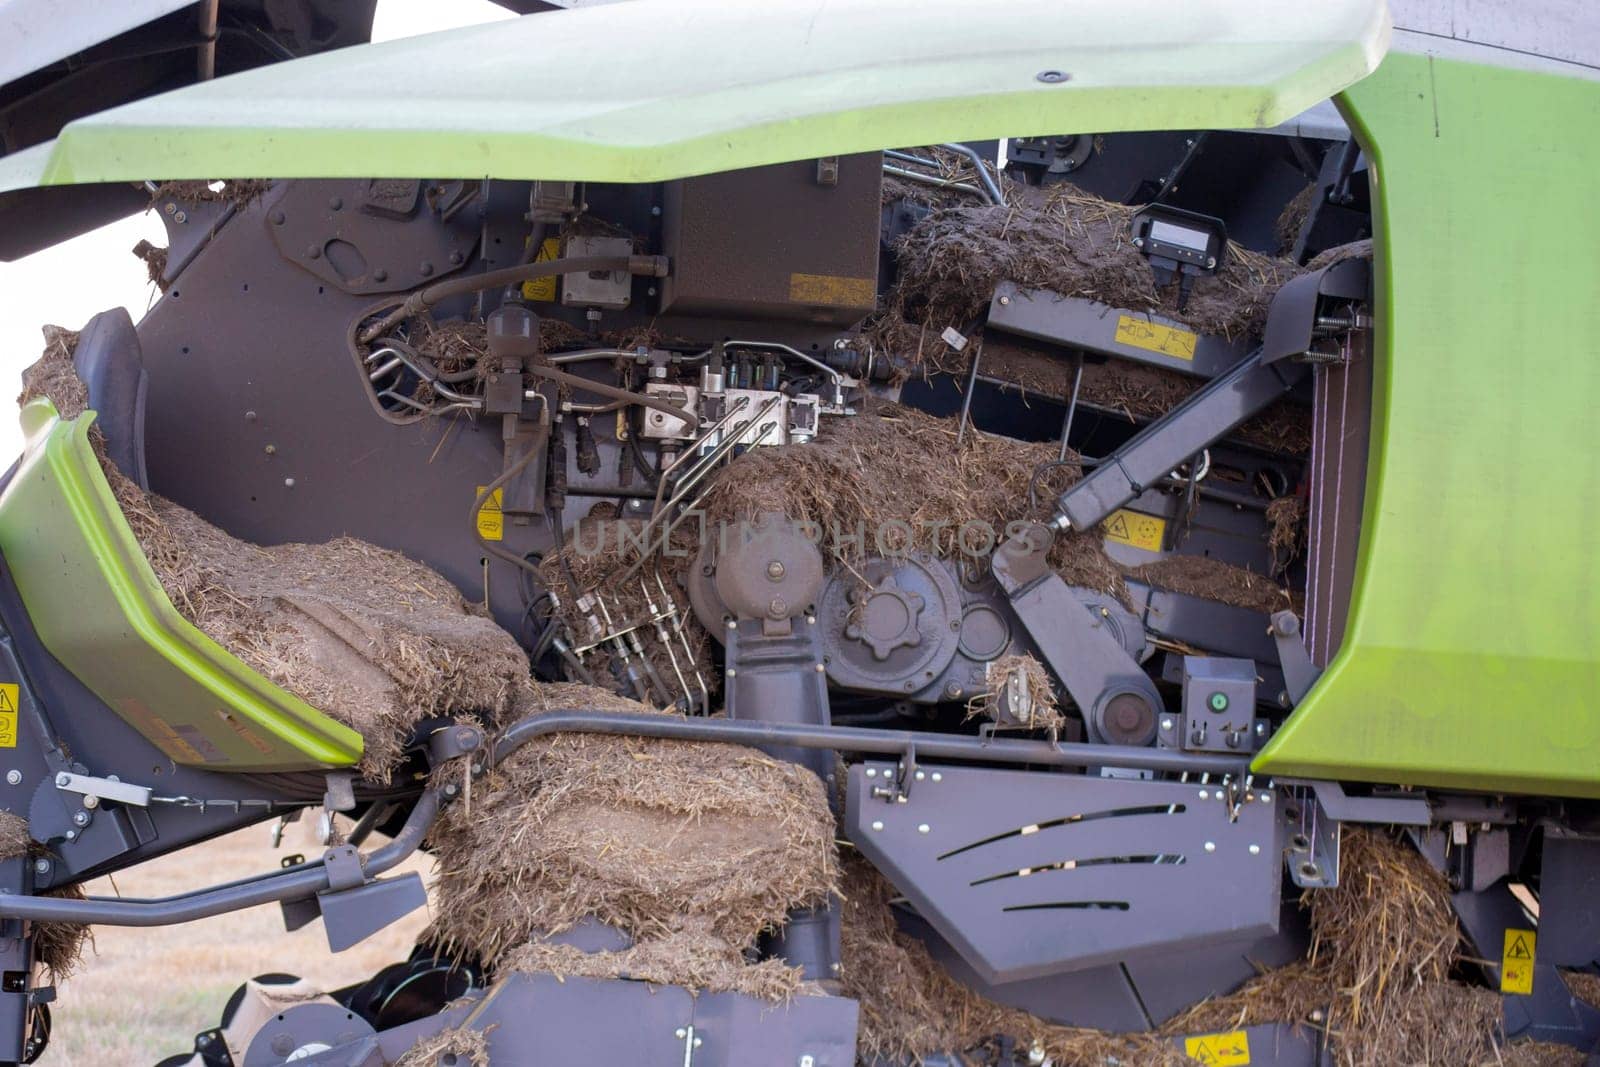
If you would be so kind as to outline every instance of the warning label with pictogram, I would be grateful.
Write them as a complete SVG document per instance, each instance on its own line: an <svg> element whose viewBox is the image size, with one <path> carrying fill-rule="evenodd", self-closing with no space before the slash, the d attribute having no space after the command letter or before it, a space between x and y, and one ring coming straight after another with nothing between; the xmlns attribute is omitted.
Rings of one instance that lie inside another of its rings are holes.
<svg viewBox="0 0 1600 1067"><path fill-rule="evenodd" d="M18 745L18 710L20 695L18 683L0 683L0 747L13 748Z"/></svg>
<svg viewBox="0 0 1600 1067"><path fill-rule="evenodd" d="M1248 1067L1250 1060L1248 1036L1243 1030L1185 1038L1184 1050L1186 1055L1200 1063L1217 1067Z"/></svg>
<svg viewBox="0 0 1600 1067"><path fill-rule="evenodd" d="M503 488L496 488L478 509L476 526L479 536L488 541L502 541L504 536L503 501ZM478 486L476 492L476 498L482 498L488 486Z"/></svg>
<svg viewBox="0 0 1600 1067"><path fill-rule="evenodd" d="M1167 521L1159 517L1125 509L1119 509L1111 514L1104 522L1106 540L1154 552L1162 551Z"/></svg>
<svg viewBox="0 0 1600 1067"><path fill-rule="evenodd" d="M1532 993L1536 943L1536 934L1533 930L1509 928L1504 931L1504 944L1502 956L1502 971L1500 987L1502 993L1528 995Z"/></svg>
<svg viewBox="0 0 1600 1067"><path fill-rule="evenodd" d="M1198 335L1192 332L1128 315L1121 315L1118 320L1114 336L1115 342L1189 362L1194 359Z"/></svg>

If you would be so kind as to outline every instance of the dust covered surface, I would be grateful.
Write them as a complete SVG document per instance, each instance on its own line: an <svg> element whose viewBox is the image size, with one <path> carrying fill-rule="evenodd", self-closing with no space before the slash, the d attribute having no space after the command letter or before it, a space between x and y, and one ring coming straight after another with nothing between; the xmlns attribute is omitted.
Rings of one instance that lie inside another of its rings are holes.
<svg viewBox="0 0 1600 1067"><path fill-rule="evenodd" d="M1056 1025L986 1000L949 977L918 941L897 930L890 903L895 891L861 858L846 862L843 922L846 993L861 1001L860 1055L919 1059L935 1052L978 1048L1003 1033L1043 1048L1056 1064L1187 1064L1170 1038L1279 1022L1327 1028L1336 1062L1344 1067L1395 1062L1395 1050L1404 1050L1407 1063L1460 1064L1493 1063L1501 1003L1496 993L1451 980L1451 968L1460 958L1459 934L1445 879L1411 848L1376 830L1346 829L1340 887L1308 894L1313 942L1309 958L1248 981L1235 992L1198 1004L1151 1035L1117 1035ZM1507 1063L1543 1062L1507 1057Z"/></svg>
<svg viewBox="0 0 1600 1067"><path fill-rule="evenodd" d="M42 922L33 924L35 958L49 971L54 982L69 977L81 959L85 943L91 939L91 928L84 924L60 922ZM32 839L26 819L9 811L0 810L0 860L47 855L49 850ZM64 899L84 899L83 890L77 884L47 891L42 895Z"/></svg>
<svg viewBox="0 0 1600 1067"><path fill-rule="evenodd" d="M837 880L833 821L819 779L802 767L739 746L597 735L565 734L531 741L473 786L470 799L447 808L430 835L439 863L437 915L426 939L448 953L471 953L491 964L558 968L595 977L629 976L787 996L796 979L765 968L755 977L735 972L761 932L779 927L790 910L824 903ZM547 946L522 948L590 917L633 938L633 950L581 964L569 954ZM646 707L585 685L538 685L522 713L548 708L648 711Z"/></svg>
<svg viewBox="0 0 1600 1067"><path fill-rule="evenodd" d="M228 179L224 180L178 180L161 183L151 192L151 208L162 208L166 201L198 203L226 203L241 208L249 205L266 193L273 183L268 179ZM213 185L221 185L214 190Z"/></svg>
<svg viewBox="0 0 1600 1067"><path fill-rule="evenodd" d="M387 783L416 725L435 717L497 720L529 677L526 655L509 635L465 603L455 587L431 569L398 553L347 537L320 544L288 544L263 548L233 537L188 510L139 487L102 456L102 466L119 505L167 595L183 617L263 676L360 733L366 744L360 772L371 781ZM71 364L72 333L51 333L43 358L25 373L24 400L47 395L66 418L82 413L88 397Z"/></svg>

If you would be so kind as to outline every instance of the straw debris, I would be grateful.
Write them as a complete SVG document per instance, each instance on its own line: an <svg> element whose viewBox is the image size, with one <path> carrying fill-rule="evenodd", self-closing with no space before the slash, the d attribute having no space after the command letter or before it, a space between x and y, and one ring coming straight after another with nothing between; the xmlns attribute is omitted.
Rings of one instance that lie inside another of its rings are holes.
<svg viewBox="0 0 1600 1067"><path fill-rule="evenodd" d="M34 949L35 957L50 973L53 981L60 981L72 973L81 959L85 943L91 939L91 928L84 924L60 922L41 922L33 924ZM0 860L48 855L45 847L32 839L26 819L10 811L0 810ZM79 885L70 885L48 891L42 895L64 899L83 899L85 894Z"/></svg>
<svg viewBox="0 0 1600 1067"><path fill-rule="evenodd" d="M491 1067L490 1053L488 1040L494 1026L481 1030L459 1028L443 1030L415 1044L395 1063L396 1067Z"/></svg>
<svg viewBox="0 0 1600 1067"><path fill-rule="evenodd" d="M471 804L448 807L431 835L439 863L438 912L426 939L447 952L475 955L491 965L545 969L601 977L629 976L702 988L735 988L767 996L790 995L798 979L767 965L754 975L740 974L743 952L754 947L760 933L780 927L790 910L825 902L837 879L833 821L819 779L802 767L739 746L566 733L529 742L475 787ZM630 950L584 961L556 946L529 943L566 931L587 917L617 929L634 941ZM650 709L597 689L570 683L537 686L521 713L548 707L641 711Z"/></svg>
<svg viewBox="0 0 1600 1067"><path fill-rule="evenodd" d="M1048 730L1055 734L1065 723L1049 674L1043 665L1029 653L1005 655L985 665L985 678L988 690L969 700L967 718L987 718L997 723L1009 721L1000 709L1001 694L1014 683L1029 711L1026 728Z"/></svg>

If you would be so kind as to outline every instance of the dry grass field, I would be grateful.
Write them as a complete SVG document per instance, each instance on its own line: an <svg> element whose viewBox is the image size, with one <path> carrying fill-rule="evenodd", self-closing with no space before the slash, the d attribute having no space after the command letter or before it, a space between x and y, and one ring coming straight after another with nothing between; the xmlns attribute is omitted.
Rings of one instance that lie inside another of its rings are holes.
<svg viewBox="0 0 1600 1067"><path fill-rule="evenodd" d="M404 958L429 916L420 910L364 943L337 955L329 953L320 921L293 933L285 933L277 904L185 925L153 929L101 928L77 972L60 986L54 1013L54 1036L40 1063L46 1067L147 1067L168 1055L190 1051L194 1034L215 1025L228 995L247 978L274 971L294 973L332 989L367 976L384 965ZM117 875L115 889L107 878L87 884L92 895L162 896L274 868L284 852L317 853L309 829L315 820L309 817L289 827L281 852L270 848L268 824L248 828ZM432 860L418 854L400 869L430 874Z"/></svg>

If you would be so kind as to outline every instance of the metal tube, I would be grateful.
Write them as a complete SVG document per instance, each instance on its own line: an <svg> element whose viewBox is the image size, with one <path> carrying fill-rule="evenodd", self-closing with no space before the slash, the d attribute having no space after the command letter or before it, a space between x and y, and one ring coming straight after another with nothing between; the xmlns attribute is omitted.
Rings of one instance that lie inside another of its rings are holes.
<svg viewBox="0 0 1600 1067"><path fill-rule="evenodd" d="M921 184L971 195L984 199L988 199L987 193L983 189L973 185L946 180L919 172L885 164L883 168L883 173Z"/></svg>
<svg viewBox="0 0 1600 1067"><path fill-rule="evenodd" d="M985 162L975 150L963 144L955 143L944 143L940 147L963 156L973 163L979 179L992 202L998 206L1004 206L1005 202L1003 194L991 175L987 171Z"/></svg>
<svg viewBox="0 0 1600 1067"><path fill-rule="evenodd" d="M197 57L197 81L210 81L215 75L216 46L218 34L218 13L220 0L202 0L199 4L199 31L202 42L199 47Z"/></svg>
<svg viewBox="0 0 1600 1067"><path fill-rule="evenodd" d="M37 921L58 921L134 927L164 926L197 920L262 904L307 897L329 889L327 873L320 865L278 872L163 898L90 898L82 899L0 894L0 916ZM395 867L417 849L439 812L438 790L430 788L419 796L403 829L391 842L362 859L363 872L370 880Z"/></svg>
<svg viewBox="0 0 1600 1067"><path fill-rule="evenodd" d="M509 727L493 744L491 763L499 763L528 741L555 733L591 733L727 743L763 748L776 745L860 753L901 754L913 748L917 758L1074 767L1111 766L1169 772L1242 774L1248 771L1248 758L1131 746L989 738L924 732L704 718L688 718L656 714L578 710L560 710L531 714Z"/></svg>
<svg viewBox="0 0 1600 1067"><path fill-rule="evenodd" d="M963 399L958 427L957 448L961 445L969 419L970 409L979 369L979 364L982 352L982 346L978 345L974 350L968 379Z"/></svg>
<svg viewBox="0 0 1600 1067"><path fill-rule="evenodd" d="M1081 352L1075 357L1075 368L1071 392L1061 431L1058 461L1065 461L1069 448L1069 436L1075 417L1084 366L1084 359Z"/></svg>

